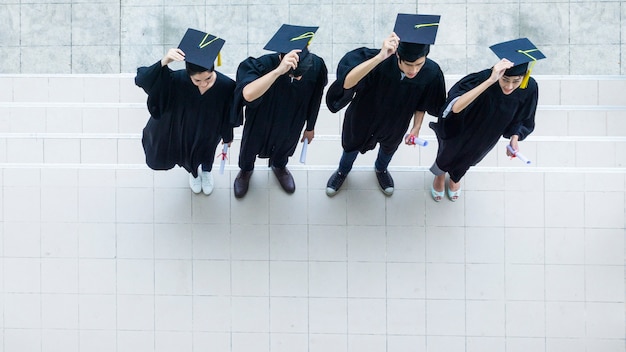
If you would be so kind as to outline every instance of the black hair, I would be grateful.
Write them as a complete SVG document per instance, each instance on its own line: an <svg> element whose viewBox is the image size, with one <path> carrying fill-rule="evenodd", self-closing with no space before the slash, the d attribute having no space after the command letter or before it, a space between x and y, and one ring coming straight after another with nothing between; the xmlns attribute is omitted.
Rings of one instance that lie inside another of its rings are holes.
<svg viewBox="0 0 626 352"><path fill-rule="evenodd" d="M506 70L504 74L504 76L510 76L508 77L517 76L523 76L526 74L528 67L528 63L523 63L525 64L520 64L512 67Z"/></svg>
<svg viewBox="0 0 626 352"><path fill-rule="evenodd" d="M397 52L398 56L401 61L409 62L413 62L420 58L428 55L430 47L430 45L426 44L420 44L404 42L400 42L398 46Z"/></svg>
<svg viewBox="0 0 626 352"><path fill-rule="evenodd" d="M202 73L207 71L212 72L214 71L214 65L210 68L206 68L186 61L185 63L185 67L188 75L191 76L196 75L194 74Z"/></svg>

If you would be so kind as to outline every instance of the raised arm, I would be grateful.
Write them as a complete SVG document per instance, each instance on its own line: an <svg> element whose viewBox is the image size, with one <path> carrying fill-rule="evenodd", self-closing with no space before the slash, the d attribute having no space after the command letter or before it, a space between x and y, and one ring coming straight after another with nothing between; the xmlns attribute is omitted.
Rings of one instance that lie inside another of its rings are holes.
<svg viewBox="0 0 626 352"><path fill-rule="evenodd" d="M513 63L506 59L502 59L502 60L495 64L492 69L492 72L489 78L477 86L470 90L465 93L458 98L452 107L452 111L455 113L459 113L472 103L475 99L493 84L495 83L503 76L506 69L513 67Z"/></svg>
<svg viewBox="0 0 626 352"><path fill-rule="evenodd" d="M174 61L183 61L185 57L184 53L181 49L177 48L172 48L168 50L168 51L165 55L161 60L161 66L163 67Z"/></svg>
<svg viewBox="0 0 626 352"><path fill-rule="evenodd" d="M347 75L344 81L343 88L346 89L350 89L357 85L361 80L379 64L390 56L395 54L400 41L400 39L393 31L383 42L382 48L377 55L353 68Z"/></svg>
<svg viewBox="0 0 626 352"><path fill-rule="evenodd" d="M244 87L242 93L244 98L247 102L251 102L261 97L273 84L278 78L292 69L296 69L298 64L299 59L298 54L301 50L292 50L283 57L278 67L264 75L251 82Z"/></svg>

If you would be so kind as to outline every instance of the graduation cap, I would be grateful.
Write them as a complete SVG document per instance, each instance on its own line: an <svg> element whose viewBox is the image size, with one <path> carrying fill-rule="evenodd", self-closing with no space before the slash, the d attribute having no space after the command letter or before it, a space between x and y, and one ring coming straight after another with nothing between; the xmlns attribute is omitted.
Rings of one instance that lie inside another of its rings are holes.
<svg viewBox="0 0 626 352"><path fill-rule="evenodd" d="M270 40L265 46L264 49L280 53L287 53L293 50L302 50L301 59L308 52L307 47L319 27L299 26L283 24Z"/></svg>
<svg viewBox="0 0 626 352"><path fill-rule="evenodd" d="M526 89L532 69L537 60L546 58L544 54L540 51L536 47L528 38L520 38L510 41L504 42L490 46L490 49L501 59L505 58L514 63L513 67L505 71L505 75L510 76L514 76L525 75L519 88Z"/></svg>
<svg viewBox="0 0 626 352"><path fill-rule="evenodd" d="M221 66L221 58L220 51L225 43L225 40L210 34L190 28L188 28L178 47L185 53L185 61L209 69L214 66L215 59L219 60L216 65Z"/></svg>
<svg viewBox="0 0 626 352"><path fill-rule="evenodd" d="M399 37L401 42L405 42L419 44L434 44L441 16L437 15L400 14L398 14L395 22L394 31Z"/></svg>

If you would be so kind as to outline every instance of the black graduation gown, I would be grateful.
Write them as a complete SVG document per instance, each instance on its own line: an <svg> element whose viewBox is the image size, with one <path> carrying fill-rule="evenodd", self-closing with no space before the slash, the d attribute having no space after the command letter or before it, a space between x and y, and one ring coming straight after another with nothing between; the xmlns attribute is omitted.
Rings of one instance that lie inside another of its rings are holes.
<svg viewBox="0 0 626 352"><path fill-rule="evenodd" d="M148 94L147 105L151 116L143 131L142 143L145 152L147 165L153 170L167 170L179 165L196 177L199 165L211 166L215 160L215 150L221 139L229 143L233 138L233 129L229 121L235 82L228 77L216 71L217 76L215 84L202 95L192 82L185 69L173 71L166 66L162 68L160 60L152 66L138 68L135 83Z"/></svg>
<svg viewBox="0 0 626 352"><path fill-rule="evenodd" d="M305 72L300 80L292 80L287 73L279 77L263 96L251 102L247 102L243 97L243 90L246 85L276 68L280 64L279 54L269 54L256 58L249 57L240 64L237 71L237 84L235 89L233 113L232 117L234 126L241 126L244 122L244 106L245 108L245 124L243 130L240 154L240 167L243 168L244 164L253 162L256 156L273 160L286 159L294 153L306 122L306 131L313 131L318 116L324 87L327 83L327 69L323 59L311 53L313 65Z"/></svg>
<svg viewBox="0 0 626 352"><path fill-rule="evenodd" d="M395 55L390 56L370 72L352 89L344 89L343 84L348 73L355 67L378 54L378 49L359 48L348 53L340 60L337 70L337 80L331 84L326 96L327 107L335 113L350 103L345 113L342 132L342 147L347 152L359 151L364 153L375 148L378 142L385 153L390 154L394 152L402 141L413 116L416 111L425 111L434 116L438 116L440 109L445 101L445 83L443 74L437 63L428 58L416 77L401 79L402 75Z"/></svg>
<svg viewBox="0 0 626 352"><path fill-rule="evenodd" d="M445 116L439 118L437 123L430 123L430 127L437 133L439 146L436 161L437 166L442 170L448 172L453 181L458 182L468 170L482 160L486 155L497 143L501 137L509 138L513 135L518 135L521 142L533 131L535 124L534 120L538 99L538 85L531 76L526 89L517 89L509 95L505 95L497 82L493 84L462 111L458 114L451 111ZM461 96L489 78L491 74L491 68L464 77L449 90L446 107L456 98Z"/></svg>

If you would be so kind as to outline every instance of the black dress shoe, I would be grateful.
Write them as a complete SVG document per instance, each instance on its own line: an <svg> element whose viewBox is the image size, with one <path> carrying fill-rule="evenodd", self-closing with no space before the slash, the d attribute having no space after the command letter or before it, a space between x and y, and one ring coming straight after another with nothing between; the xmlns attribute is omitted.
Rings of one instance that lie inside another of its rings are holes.
<svg viewBox="0 0 626 352"><path fill-rule="evenodd" d="M271 167L279 182L281 186L286 192L291 194L295 192L295 182L291 174L287 168L278 168L273 166Z"/></svg>
<svg viewBox="0 0 626 352"><path fill-rule="evenodd" d="M246 171L240 170L234 182L234 194L236 198L240 198L244 197L248 190L249 182L251 176L254 170Z"/></svg>

